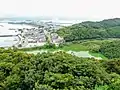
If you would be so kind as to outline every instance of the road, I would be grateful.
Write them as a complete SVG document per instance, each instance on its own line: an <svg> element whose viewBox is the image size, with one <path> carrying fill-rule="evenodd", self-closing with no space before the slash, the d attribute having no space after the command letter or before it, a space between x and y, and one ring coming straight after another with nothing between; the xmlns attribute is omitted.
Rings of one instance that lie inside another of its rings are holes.
<svg viewBox="0 0 120 90"><path fill-rule="evenodd" d="M50 32L49 32L45 30L44 29L44 33L46 37L48 40L47 41L48 43L52 43L52 41L51 37Z"/></svg>

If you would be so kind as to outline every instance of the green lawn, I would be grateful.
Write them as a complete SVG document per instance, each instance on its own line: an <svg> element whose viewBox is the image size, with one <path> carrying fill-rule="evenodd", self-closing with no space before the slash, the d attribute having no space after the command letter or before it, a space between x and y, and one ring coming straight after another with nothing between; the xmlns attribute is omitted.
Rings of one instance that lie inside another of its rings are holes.
<svg viewBox="0 0 120 90"><path fill-rule="evenodd" d="M62 48L61 49L61 50L68 51L70 50L75 51L87 51L89 49L85 46L80 44L70 44L72 45L65 46Z"/></svg>
<svg viewBox="0 0 120 90"><path fill-rule="evenodd" d="M67 51L71 50L74 51L79 51L77 52L82 51L89 51L91 47L91 45L77 44L72 44L68 46L63 46L65 47L61 48L61 50ZM102 59L107 59L105 56L100 53L95 53L89 52L92 56L99 57L104 58ZM93 47L93 46L92 45L92 47ZM95 46L94 45L94 47L95 47Z"/></svg>
<svg viewBox="0 0 120 90"><path fill-rule="evenodd" d="M53 52L59 50L68 51L72 50L70 51L77 51L75 52L84 51L90 51L90 47L94 47L90 45L88 44L89 45L81 44L71 44L66 46L65 46L61 48L51 49L41 49L44 51L45 50L46 51L47 50L49 52ZM99 53L95 53L89 52L89 54L96 57L100 57L104 59L107 59L105 56ZM28 51L29 54L29 52L32 53L36 53L41 51L38 50L34 50L32 51Z"/></svg>
<svg viewBox="0 0 120 90"><path fill-rule="evenodd" d="M53 52L59 50L68 51L72 50L70 51L77 51L75 52L84 51L89 51L89 52L92 56L99 57L104 58L102 59L107 59L105 56L99 53L92 53L91 50L94 50L95 48L95 50L100 48L100 44L101 46L102 42L107 41L112 41L110 40L91 40L93 41L89 41L81 43L73 43L75 44L72 43L68 45L63 46L62 48L58 48L54 49L53 48L49 49L40 49L43 50L47 50L49 52ZM35 53L41 51L39 50L32 50L34 51L29 51Z"/></svg>
<svg viewBox="0 0 120 90"><path fill-rule="evenodd" d="M44 49L44 50L48 50L48 51L64 50L64 51L70 51L71 49L72 51L89 51L89 48L84 45L81 44L70 44L70 45L63 46L62 48L56 48L56 49L51 48L51 49ZM42 49L43 50L43 49Z"/></svg>

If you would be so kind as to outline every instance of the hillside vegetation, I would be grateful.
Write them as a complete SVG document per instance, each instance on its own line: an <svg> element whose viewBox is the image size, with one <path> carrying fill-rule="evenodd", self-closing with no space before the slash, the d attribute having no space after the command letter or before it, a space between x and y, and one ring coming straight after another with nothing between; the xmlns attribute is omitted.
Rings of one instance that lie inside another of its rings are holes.
<svg viewBox="0 0 120 90"><path fill-rule="evenodd" d="M113 38L120 38L120 18L114 18L116 19L111 19L105 20L98 22L89 22L91 21L84 22L77 24L75 24L71 26L62 28L57 32L59 35L64 37L65 41L69 42L72 41L80 40L91 39L98 39Z"/></svg>
<svg viewBox="0 0 120 90"><path fill-rule="evenodd" d="M108 58L120 58L120 40L117 40L109 42L105 42L101 45L100 49L100 53L101 53Z"/></svg>
<svg viewBox="0 0 120 90"><path fill-rule="evenodd" d="M67 54L63 52L53 53L55 54L49 53L38 54L36 55L23 53L19 51L8 49L9 50L0 49L0 90L119 90L120 86L120 60L114 59L116 60L102 60L86 59L80 58Z"/></svg>
<svg viewBox="0 0 120 90"><path fill-rule="evenodd" d="M50 44L40 47L28 48L22 49L18 49L14 47L13 49L7 48L9 49L0 48L0 90L120 90L120 40L116 38L120 38L120 18L115 18L117 19L102 20L104 21L96 22L85 22L78 24L63 28L58 31L59 35L63 36L66 41L65 43L61 44L57 48L54 44ZM93 58L80 58L70 54L66 53L62 51L68 51L70 50L75 51L90 51L91 54L95 56L102 55L106 56L101 60L97 60ZM25 51L40 50L42 49L52 51L57 50L64 50L59 52L51 53L49 53L51 52L39 54L41 53L35 54L31 54L25 53ZM102 39L106 39L104 40L100 40Z"/></svg>

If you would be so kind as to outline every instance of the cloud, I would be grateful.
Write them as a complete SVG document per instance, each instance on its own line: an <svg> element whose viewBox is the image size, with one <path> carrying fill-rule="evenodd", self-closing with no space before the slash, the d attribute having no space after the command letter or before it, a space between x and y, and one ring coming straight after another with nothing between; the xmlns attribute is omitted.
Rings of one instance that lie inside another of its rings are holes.
<svg viewBox="0 0 120 90"><path fill-rule="evenodd" d="M76 17L93 18L105 18L120 17L120 11L119 13L120 8L119 5L120 1L118 0L0 0L0 16L8 15L23 16L57 16L72 17Z"/></svg>

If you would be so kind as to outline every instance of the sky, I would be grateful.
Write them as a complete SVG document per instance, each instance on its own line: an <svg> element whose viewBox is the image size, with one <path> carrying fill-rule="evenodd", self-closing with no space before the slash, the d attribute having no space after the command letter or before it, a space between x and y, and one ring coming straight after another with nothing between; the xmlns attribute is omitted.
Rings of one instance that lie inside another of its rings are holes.
<svg viewBox="0 0 120 90"><path fill-rule="evenodd" d="M116 18L120 18L120 0L0 0L0 17L13 16L26 16L31 17L48 16L59 17L76 18L90 18L99 19Z"/></svg>

